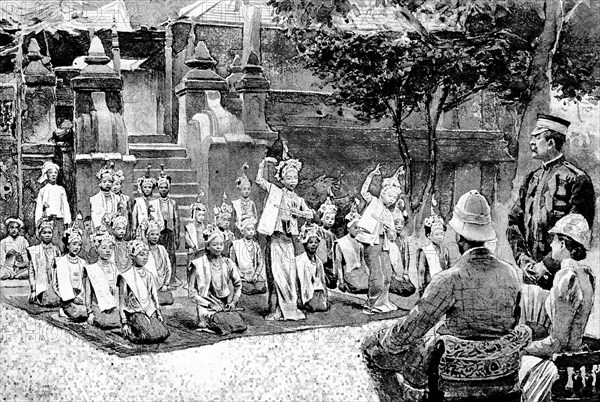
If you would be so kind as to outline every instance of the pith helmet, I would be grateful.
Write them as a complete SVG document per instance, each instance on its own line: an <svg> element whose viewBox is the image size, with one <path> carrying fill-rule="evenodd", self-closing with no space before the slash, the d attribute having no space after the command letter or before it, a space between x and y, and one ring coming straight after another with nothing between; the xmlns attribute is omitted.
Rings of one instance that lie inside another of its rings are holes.
<svg viewBox="0 0 600 402"><path fill-rule="evenodd" d="M491 221L490 208L485 198L477 190L472 190L460 197L454 209L452 218L449 224L455 231L467 240L481 242L491 241L496 239L496 234L492 226Z"/></svg>
<svg viewBox="0 0 600 402"><path fill-rule="evenodd" d="M559 220L549 232L552 234L561 234L569 237L582 245L585 249L589 249L590 237L590 231L588 223L582 215L578 214L568 214Z"/></svg>

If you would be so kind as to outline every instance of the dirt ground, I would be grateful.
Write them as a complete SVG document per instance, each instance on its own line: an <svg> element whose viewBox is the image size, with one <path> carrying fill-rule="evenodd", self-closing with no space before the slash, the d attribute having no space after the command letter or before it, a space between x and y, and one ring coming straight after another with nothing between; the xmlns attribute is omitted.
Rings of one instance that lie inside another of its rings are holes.
<svg viewBox="0 0 600 402"><path fill-rule="evenodd" d="M390 321L377 322L356 328L347 327L312 330L283 335L242 338L207 346L168 353L121 358L96 349L88 343L41 321L35 320L22 311L0 304L0 392L3 400L126 400L131 401L188 400L233 401L261 400L320 401L375 401L377 397L360 356L360 342L369 333L390 324Z"/></svg>

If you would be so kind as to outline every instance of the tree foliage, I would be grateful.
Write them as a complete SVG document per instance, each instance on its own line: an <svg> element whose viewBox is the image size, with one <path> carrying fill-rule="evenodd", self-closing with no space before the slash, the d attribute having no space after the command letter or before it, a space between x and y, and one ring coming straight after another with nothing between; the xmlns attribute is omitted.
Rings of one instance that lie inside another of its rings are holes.
<svg viewBox="0 0 600 402"><path fill-rule="evenodd" d="M364 32L351 30L344 24L365 9L366 4L347 0L271 0L269 4L274 7L281 22L295 39L305 65L322 80L334 88L332 100L345 103L358 111L360 117L367 119L392 117L397 134L400 155L409 169L413 161L402 131L402 123L412 112L419 111L424 115L429 133L429 189L410 200L414 210L428 201L435 187L437 159L437 143L436 126L440 114L464 102L481 90L495 93L502 100L524 106L536 95L537 87L532 84L534 57L538 39L544 28L544 0L375 0L374 6L393 7L395 16L409 27L403 32L376 31ZM565 47L557 46L552 69L554 86L561 86L566 97L577 97L598 87L598 83L590 73L598 67L598 57L571 52ZM567 33L560 38L559 45L574 41ZM407 174L407 194L411 193L410 174Z"/></svg>

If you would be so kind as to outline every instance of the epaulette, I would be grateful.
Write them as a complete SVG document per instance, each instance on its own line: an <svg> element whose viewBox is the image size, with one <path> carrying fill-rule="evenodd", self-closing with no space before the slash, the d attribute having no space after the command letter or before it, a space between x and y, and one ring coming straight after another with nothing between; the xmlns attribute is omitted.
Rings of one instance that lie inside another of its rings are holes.
<svg viewBox="0 0 600 402"><path fill-rule="evenodd" d="M563 164L564 166L578 175L583 175L587 176L587 175L584 171L573 164L567 161L564 161Z"/></svg>

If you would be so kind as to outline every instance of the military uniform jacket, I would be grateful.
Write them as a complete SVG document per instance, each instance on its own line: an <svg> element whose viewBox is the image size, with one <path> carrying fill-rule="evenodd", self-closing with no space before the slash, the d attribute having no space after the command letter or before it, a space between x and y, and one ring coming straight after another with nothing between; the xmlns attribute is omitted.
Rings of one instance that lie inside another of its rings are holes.
<svg viewBox="0 0 600 402"><path fill-rule="evenodd" d="M564 154L559 157L543 165L529 174L519 192L519 198L510 212L507 233L507 237L512 249L515 260L520 267L525 269L533 263L542 261L548 271L552 274L559 269L559 264L550 257L551 251L550 245L553 237L548 232L560 218L570 213L577 213L583 215L591 227L594 219L595 209L595 198L593 185L589 176L580 169L565 160Z"/></svg>

